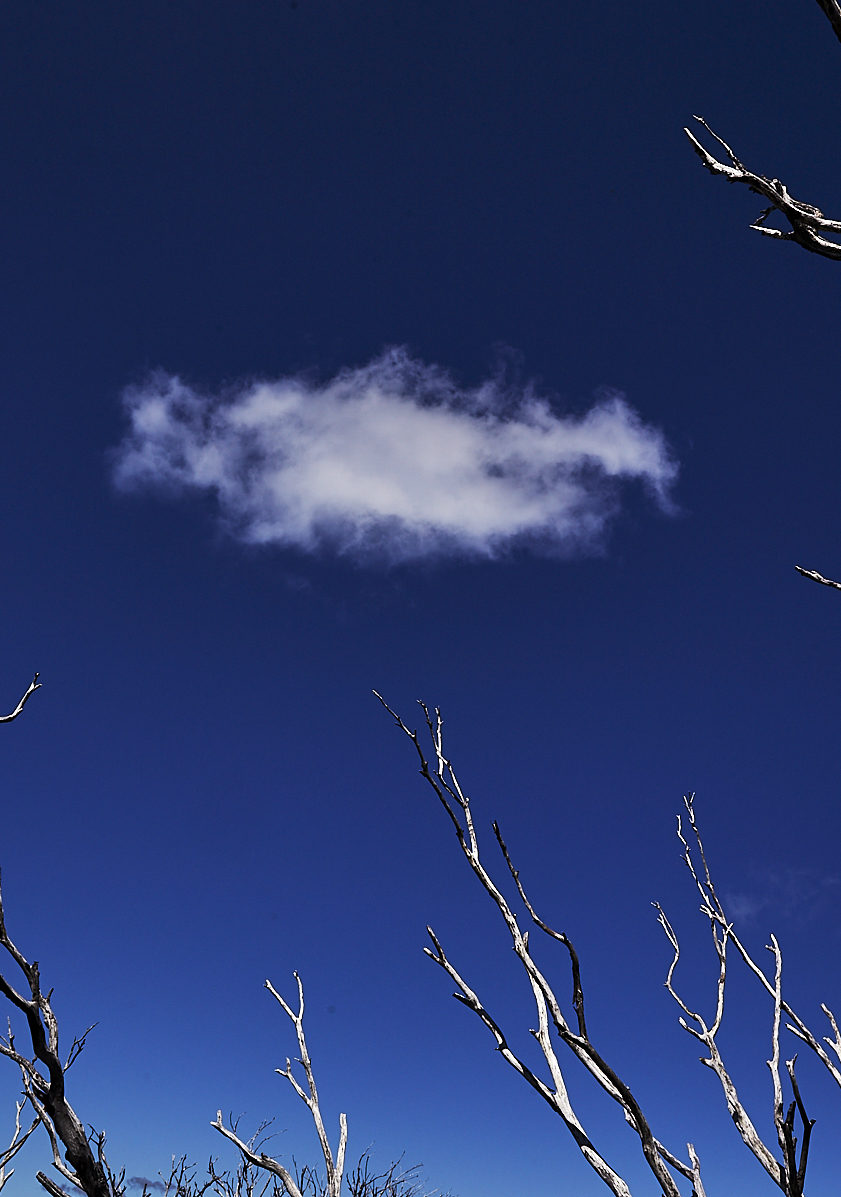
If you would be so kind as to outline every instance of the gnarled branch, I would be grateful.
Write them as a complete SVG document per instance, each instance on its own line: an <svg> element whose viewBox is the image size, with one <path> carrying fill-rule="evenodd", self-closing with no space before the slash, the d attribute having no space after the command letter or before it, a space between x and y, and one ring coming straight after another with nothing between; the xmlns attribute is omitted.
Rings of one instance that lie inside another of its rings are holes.
<svg viewBox="0 0 841 1197"><path fill-rule="evenodd" d="M29 993L29 998L17 991L4 974L0 973L0 991L26 1018L35 1059L28 1060L15 1050L11 1029L7 1042L0 1041L0 1053L9 1056L21 1069L27 1096L51 1139L55 1165L64 1177L90 1197L119 1197L109 1182L109 1175L102 1159L95 1158L82 1123L67 1099L65 1089L65 1070L79 1054L88 1031L73 1043L66 1067L62 1065L59 1055L58 1024L50 1002L51 994L42 993L38 962L30 963L8 936L0 888L0 945L11 957L24 977ZM31 693L38 687L36 678L10 718L15 718ZM57 1145L59 1139L64 1148L64 1163ZM46 1070L46 1076L37 1068L38 1063Z"/></svg>
<svg viewBox="0 0 841 1197"><path fill-rule="evenodd" d="M753 192L768 200L770 205L763 210L750 227L765 236L796 243L806 250L834 260L841 260L841 243L824 234L841 235L841 222L825 217L819 208L794 199L780 180L757 174L745 167L729 145L713 131L703 118L698 115L694 117L725 151L729 162L722 162L707 150L689 128L685 127L684 131L703 164L712 174L724 176L730 183L744 183ZM777 210L785 217L791 226L788 230L767 226L766 221Z"/></svg>
<svg viewBox="0 0 841 1197"><path fill-rule="evenodd" d="M841 222L826 218L818 207L794 200L783 183L779 180L754 173L744 166L727 143L713 131L702 117L694 116L695 120L699 122L724 150L729 161L721 161L708 151L687 127L684 131L703 164L712 173L724 176L731 182L745 183L752 191L768 200L769 204L750 227L768 237L794 242L810 252L835 260L841 260L841 243L833 239L834 235L841 234ZM841 41L841 2L837 0L816 0L838 37ZM780 212L789 222L791 228L787 230L767 226L766 221L775 212Z"/></svg>

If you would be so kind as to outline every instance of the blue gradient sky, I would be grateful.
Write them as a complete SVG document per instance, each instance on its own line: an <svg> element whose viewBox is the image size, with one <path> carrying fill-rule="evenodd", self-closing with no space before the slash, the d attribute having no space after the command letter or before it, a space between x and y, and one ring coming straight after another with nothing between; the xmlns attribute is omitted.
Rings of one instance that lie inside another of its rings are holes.
<svg viewBox="0 0 841 1197"><path fill-rule="evenodd" d="M669 955L649 903L660 899L687 942L686 988L698 1003L712 1001L713 961L673 833L682 793L693 788L720 889L735 898L745 938L760 952L770 929L783 941L791 999L817 1027L821 1000L841 1007L838 916L838 597L796 575L795 562L839 577L839 265L750 233L760 200L704 173L680 130L699 111L755 169L784 178L796 197L841 212L837 101L841 47L811 0L703 4L333 0L163 0L61 3L7 3L0 14L2 257L0 381L2 704L11 709L36 667L45 686L3 736L1 860L9 930L54 990L64 1039L99 1021L69 1083L81 1118L107 1131L112 1162L153 1178L173 1154L236 1163L209 1123L218 1108L243 1114L242 1128L276 1115L284 1159L316 1160L317 1142L301 1105L274 1070L294 1048L293 1032L261 984L267 976L290 997L296 967L307 984L309 1041L331 1130L346 1109L352 1157L372 1142L377 1159L422 1161L432 1183L466 1197L603 1193L561 1125L493 1051L489 1037L422 953L427 922L528 1058L532 1004L500 925L371 687L411 719L416 697L443 705L452 751L483 830L496 817L544 918L570 933L582 958L591 1032L674 1151L692 1138L701 1155L709 1196L770 1193L773 1187L743 1147L662 986ZM584 413L605 387L623 392L645 423L662 430L680 467L671 515L630 484L600 552L553 557L516 546L493 561L452 556L386 565L321 550L245 545L220 527L212 494L119 494L112 481L113 451L128 430L120 395L160 368L211 394L244 378L331 378L394 345L444 369L468 391L505 367L512 385L534 384L559 412ZM722 1043L746 1102L770 1133L769 1009L736 970ZM572 1065L568 1084L591 1135L640 1194L654 1192L630 1130ZM815 1117L811 1194L837 1193L839 1095L802 1052L802 1084ZM7 1193L33 1196L48 1156L43 1140L28 1146ZM11 1123L15 1076L0 1070L0 1123Z"/></svg>

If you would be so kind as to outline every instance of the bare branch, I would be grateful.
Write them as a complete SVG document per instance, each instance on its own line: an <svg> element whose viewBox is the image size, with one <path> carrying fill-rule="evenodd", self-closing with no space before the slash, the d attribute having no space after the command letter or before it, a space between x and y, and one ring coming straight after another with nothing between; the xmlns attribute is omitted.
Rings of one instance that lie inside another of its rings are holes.
<svg viewBox="0 0 841 1197"><path fill-rule="evenodd" d="M782 955L777 939L772 935L768 949L776 958L773 982L752 958L733 930L715 890L695 816L694 794L684 797L684 805L702 863L702 871L696 870L679 815L677 833L684 850L683 856L702 899L701 912L709 919L714 945L720 962L717 1009L714 1024L708 1029L699 1015L691 1011L674 989L673 976L681 953L674 929L657 903L658 919L673 949L674 954L665 985L686 1016L696 1024L693 1028L681 1017L681 1025L708 1048L710 1056L701 1061L716 1072L722 1084L731 1115L744 1141L787 1197L802 1197L813 1121L808 1119L794 1072L795 1058L785 1063L795 1097L785 1113L780 1072L780 1027L784 1013L794 1021L786 1027L809 1045L822 1060L837 1081L841 1074L815 1037L784 999L782 992ZM778 1163L759 1137L738 1096L718 1052L715 1037L722 1021L726 972L726 949L732 941L743 961L773 999L772 1058L767 1062L773 1079L773 1118L784 1162ZM836 1037L825 1041L841 1059L841 1036L831 1011L823 1006ZM799 1163L796 1158L797 1139L794 1134L795 1113L799 1114L803 1129Z"/></svg>
<svg viewBox="0 0 841 1197"><path fill-rule="evenodd" d="M0 717L0 723L6 723L14 720L19 716L28 700L31 696L42 685L37 681L40 675L36 672L33 679L28 688L20 700L13 712L8 715Z"/></svg>
<svg viewBox="0 0 841 1197"><path fill-rule="evenodd" d="M673 977L680 955L678 939L662 908L657 903L658 919L675 953L664 985L686 1016L696 1024L693 1028L682 1015L679 1020L681 1026L708 1049L709 1057L701 1057L701 1062L713 1070L721 1083L730 1115L744 1142L774 1181L780 1185L783 1169L762 1140L740 1100L734 1084L725 1066L716 1042L716 1035L720 1027L723 1015L727 963L726 948L730 933L727 927L720 937L716 934L714 921L713 941L719 962L718 991L715 1020L709 1027L701 1015L691 1010L673 987ZM681 841L686 844L679 830Z"/></svg>
<svg viewBox="0 0 841 1197"><path fill-rule="evenodd" d="M64 1072L66 1073L81 1053L86 1044L87 1035L99 1024L95 1023L89 1026L80 1037L74 1037L73 1043L64 1066Z"/></svg>
<svg viewBox="0 0 841 1197"><path fill-rule="evenodd" d="M841 583L836 582L826 578L816 571L811 571L799 566L795 566L796 570L803 576L811 579L817 582L834 588L841 589Z"/></svg>
<svg viewBox="0 0 841 1197"><path fill-rule="evenodd" d="M693 1192L692 1197L706 1197L706 1196L700 1173L700 1161L692 1143L687 1144L688 1152L692 1166Z"/></svg>
<svg viewBox="0 0 841 1197"><path fill-rule="evenodd" d="M727 918L722 905L716 893L705 858L703 845L694 815L694 794L685 795L684 802L704 867L705 879L702 883L695 871L688 845L682 833L680 817L678 817L678 836L685 849L683 858L691 872L702 898L701 911L723 930L727 929L728 938L733 944L744 962L770 996L774 998L775 990L772 982L752 957ZM786 1027L810 1047L827 1069L837 1084L841 1087L841 1069L835 1065L823 1046L784 998L781 1003L781 1010L793 1021ZM841 1037L836 1026L836 1042L825 1040L841 1059ZM833 1024L831 1014L826 1007L822 1006Z"/></svg>
<svg viewBox="0 0 841 1197"><path fill-rule="evenodd" d="M253 1151L249 1145L237 1136L234 1129L227 1128L222 1121L222 1113L220 1109L217 1113L217 1119L210 1123L214 1128L235 1144L240 1151L244 1159L256 1167L270 1172L279 1177L290 1197L303 1197L292 1175L276 1160L263 1153L258 1154Z"/></svg>
<svg viewBox="0 0 841 1197"><path fill-rule="evenodd" d="M323 1155L327 1174L327 1197L340 1197L347 1142L347 1120L344 1112L339 1116L340 1134L335 1160L324 1126L319 1104L315 1079L303 1029L304 999L303 985L299 974L294 972L299 998L297 1014L267 979L265 986L276 999L295 1026L300 1054L298 1061L303 1066L308 1090L301 1086L292 1071L291 1061L287 1058L285 1069L276 1069L277 1073L286 1078L309 1109L315 1125ZM220 1110L212 1126L237 1145L244 1158L256 1167L264 1169L279 1177L291 1197L302 1197L300 1189L289 1171L265 1153L257 1153L254 1147L256 1136L247 1143L237 1137L236 1126L224 1127Z"/></svg>
<svg viewBox="0 0 841 1197"><path fill-rule="evenodd" d="M53 1122L41 1101L35 1093L33 1087L26 1074L23 1074L24 1085L27 1096L48 1136L53 1154L53 1165L67 1181L84 1192L83 1186L79 1178L73 1170L67 1166L62 1157L57 1135Z"/></svg>
<svg viewBox="0 0 841 1197"><path fill-rule="evenodd" d="M420 772L444 806L455 828L460 847L472 870L497 907L510 933L514 950L525 970L533 992L545 1005L559 1036L602 1087L622 1108L627 1121L639 1135L644 1156L666 1197L679 1197L679 1192L640 1106L630 1089L602 1058L586 1033L581 1032L583 1013L583 996L576 954L570 953L577 984L574 980L574 1001L578 1000L579 1034L574 1033L563 1014L555 992L530 955L527 936L521 932L516 917L507 900L482 863L468 797L459 783L451 762L444 754L442 740L442 717L439 709L435 709L434 718L425 704L421 703L433 745L437 767L434 773L428 764L416 731L411 730L376 691L376 696L414 745L421 764ZM510 870L514 874L518 890L535 922L554 939L569 944L538 918L528 903L507 851L497 833ZM555 1063L547 1056L547 1062L554 1074Z"/></svg>
<svg viewBox="0 0 841 1197"><path fill-rule="evenodd" d="M39 1124L40 1119L36 1117L26 1132L22 1132L20 1116L26 1101L20 1101L15 1104L15 1126L13 1135L9 1145L4 1151L0 1152L0 1191L14 1173L14 1169L7 1170L7 1165L21 1149Z"/></svg>
<svg viewBox="0 0 841 1197"><path fill-rule="evenodd" d="M50 1197L67 1197L61 1188L41 1171L36 1172L36 1178L41 1185L50 1195Z"/></svg>
<svg viewBox="0 0 841 1197"><path fill-rule="evenodd" d="M572 1003L577 1015L580 1036L587 1038L587 1033L584 1006L584 997L580 974L580 962L574 946L565 933L559 933L555 931L539 918L528 899L521 881L519 871L514 866L497 822L495 820L492 825L495 834L519 893L532 919L545 933L565 946L569 952L573 977L573 994Z"/></svg>
<svg viewBox="0 0 841 1197"><path fill-rule="evenodd" d="M549 1036L546 1002L539 987L533 984L533 990L538 1009L539 1029L532 1032L540 1045L549 1066L555 1087L554 1091L532 1072L511 1049L501 1029L485 1008L478 997L448 959L432 928L428 927L427 931L435 949L424 948L424 952L447 973L459 989L453 996L477 1015L494 1037L499 1052L509 1065L514 1068L564 1121L586 1160L617 1197L631 1197L626 1183L610 1166L593 1145L571 1105L560 1067Z"/></svg>
<svg viewBox="0 0 841 1197"><path fill-rule="evenodd" d="M811 1133L816 1120L808 1118L800 1093L795 1073L796 1056L785 1063L790 1079L797 1109L800 1116L803 1130L803 1136L800 1159L796 1175L796 1181L801 1195L803 1191Z"/></svg>
<svg viewBox="0 0 841 1197"><path fill-rule="evenodd" d="M689 128L683 128L693 148L706 168L713 174L725 176L730 183L744 183L753 192L768 200L770 206L763 210L750 227L768 237L794 242L809 251L834 260L841 260L841 244L823 234L841 234L841 222L827 218L817 207L793 199L782 181L757 174L745 167L728 144L714 132L703 118L697 115L693 118L707 131L724 150L729 162L720 161L705 148ZM775 211L780 212L792 226L788 231L766 226L766 220Z"/></svg>
<svg viewBox="0 0 841 1197"><path fill-rule="evenodd" d="M51 992L45 995L41 988L38 962L29 962L8 936L0 890L0 943L21 971L27 983L31 997L26 998L11 985L4 975L0 973L0 992L26 1017L34 1056L33 1060L26 1060L15 1051L10 1029L8 1042L0 1041L0 1053L9 1056L20 1067L28 1097L51 1139L55 1165L63 1176L86 1193L87 1197L120 1197L112 1191L102 1162L95 1159L82 1124L66 1097L64 1069L58 1054L58 1024L50 1003ZM86 1031L80 1040L76 1040L68 1058L70 1064L77 1056L85 1040ZM48 1076L43 1076L35 1066L36 1061L45 1067ZM58 1149L56 1136L65 1148L63 1160ZM19 707L38 685L34 681Z"/></svg>
<svg viewBox="0 0 841 1197"><path fill-rule="evenodd" d="M783 1154L784 1182L781 1186L787 1194L792 1191L792 1182L796 1177L795 1146L793 1136L793 1107L785 1119L783 1113L783 1103L782 1086L779 1072L780 1050L779 1039L782 999L782 955L776 938L771 935L772 943L770 949L775 955L774 1009L772 1036L772 1059L767 1062L772 1076L774 1096L774 1122L779 1144Z"/></svg>
<svg viewBox="0 0 841 1197"><path fill-rule="evenodd" d="M841 5L838 0L817 0L817 2L824 13L827 17L838 39L841 40Z"/></svg>

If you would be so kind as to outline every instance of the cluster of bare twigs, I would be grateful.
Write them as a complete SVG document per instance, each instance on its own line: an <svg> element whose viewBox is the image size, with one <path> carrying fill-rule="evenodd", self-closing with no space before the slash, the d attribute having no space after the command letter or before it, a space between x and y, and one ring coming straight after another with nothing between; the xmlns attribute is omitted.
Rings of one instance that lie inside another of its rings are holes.
<svg viewBox="0 0 841 1197"><path fill-rule="evenodd" d="M187 1156L177 1159L173 1156L170 1175L159 1174L161 1180L152 1184L143 1178L132 1178L133 1187L142 1188L141 1197L151 1197L152 1187L164 1197L202 1197L209 1192L214 1197L282 1197L285 1190L275 1175L243 1158L235 1171L218 1171L216 1159L209 1159L205 1176L199 1178L195 1165L187 1164ZM404 1169L401 1158L380 1172L373 1169L368 1148L344 1178L350 1197L438 1197L439 1190L430 1191L424 1187L420 1177L421 1165ZM328 1182L317 1168L307 1165L300 1167L293 1162L295 1182L303 1197L329 1197ZM251 1150L266 1140L260 1137L269 1124L262 1125L249 1143Z"/></svg>
<svg viewBox="0 0 841 1197"><path fill-rule="evenodd" d="M346 1174L345 1181L350 1197L437 1197L439 1190L427 1190L420 1175L422 1165L404 1168L400 1158L381 1171L375 1171L370 1161L370 1152L366 1151L351 1171ZM315 1169L305 1168L299 1174L299 1186L304 1197L329 1197L324 1180L318 1176Z"/></svg>
<svg viewBox="0 0 841 1197"><path fill-rule="evenodd" d="M256 1195L246 1186L241 1186L234 1192L220 1189L217 1176L213 1177L218 1197L263 1197L270 1180L273 1186L270 1197L278 1197L283 1191L290 1197L340 1197L343 1179L352 1197L434 1197L439 1192L425 1190L420 1177L420 1165L404 1169L400 1158L380 1173L372 1168L369 1151L365 1151L347 1177L344 1172L347 1141L347 1119L343 1112L339 1118L340 1129L338 1147L334 1156L323 1122L312 1064L304 1032L304 993L302 981L296 971L294 975L298 989L298 1010L293 1009L268 980L264 984L294 1025L300 1053L296 1061L303 1069L306 1088L297 1080L287 1056L286 1067L274 1070L286 1079L310 1111L318 1137L324 1161L324 1175L314 1166L289 1169L261 1149L266 1140L264 1133L269 1124L264 1123L248 1141L239 1137L236 1122L223 1123L221 1109L211 1125L239 1149L242 1161L240 1172L246 1178L269 1177ZM202 1197L197 1193L188 1197Z"/></svg>
<svg viewBox="0 0 841 1197"><path fill-rule="evenodd" d="M718 964L717 1005L711 1023L689 1007L674 988L673 979L680 955L677 937L661 906L656 904L659 921L674 951L665 986L682 1010L681 1025L705 1047L709 1055L702 1061L718 1075L731 1117L745 1143L786 1197L803 1197L813 1120L807 1115L795 1073L796 1055L785 1063L793 1099L785 1110L780 1065L780 1035L781 1023L811 1049L841 1086L841 1036L832 1011L823 1006L834 1036L821 1043L782 995L782 951L773 935L769 947L776 965L770 978L754 960L726 914L713 884L696 820L693 795L685 798L685 812L701 863L698 871L680 817L677 826L684 859L701 897L701 911L709 920ZM568 936L551 928L534 910L496 821L492 828L518 894L532 923L565 949L570 961L574 1025L565 1017L557 995L531 954L528 932L521 931L515 912L480 858L479 843L468 796L443 748L443 716L420 703L432 745L433 764L428 761L420 738L377 693L378 698L413 744L419 758L421 775L433 789L453 825L462 854L501 915L528 980L536 1004L538 1027L531 1032L541 1048L551 1080L541 1079L512 1050L502 1029L449 959L436 934L427 928L433 947L425 953L446 972L457 987L453 996L474 1012L491 1033L502 1056L563 1120L585 1159L617 1197L630 1197L629 1187L592 1143L571 1103L549 1023L558 1039L581 1061L604 1091L620 1106L630 1127L637 1133L645 1160L666 1197L678 1197L679 1189L671 1171L691 1182L693 1197L705 1197L698 1156L692 1144L687 1145L688 1163L678 1158L656 1138L632 1090L601 1056L587 1029L579 958ZM781 1159L763 1142L739 1097L716 1041L724 1013L729 943L735 950L772 1000L772 1055L768 1063L773 1081L773 1115ZM801 1133L800 1152L794 1127L797 1117Z"/></svg>

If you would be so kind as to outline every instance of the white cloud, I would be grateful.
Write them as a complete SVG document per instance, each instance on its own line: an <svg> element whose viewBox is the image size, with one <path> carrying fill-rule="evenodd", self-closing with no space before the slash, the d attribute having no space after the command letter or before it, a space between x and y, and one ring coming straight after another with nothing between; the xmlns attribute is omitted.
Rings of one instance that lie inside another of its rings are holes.
<svg viewBox="0 0 841 1197"><path fill-rule="evenodd" d="M603 398L582 417L561 416L529 386L515 390L496 380L470 391L458 388L446 372L411 359L403 349L391 349L362 369L345 370L323 385L298 377L249 383L221 396L204 396L175 377L158 372L123 396L132 427L116 453L115 480L120 489L150 489L172 493L206 492L215 494L223 523L241 542L295 547L311 553L326 548L358 558L392 562L457 555L494 557L520 542L555 553L597 549L618 506L619 483L639 478L665 510L676 470L661 432L644 424L620 394Z"/></svg>

